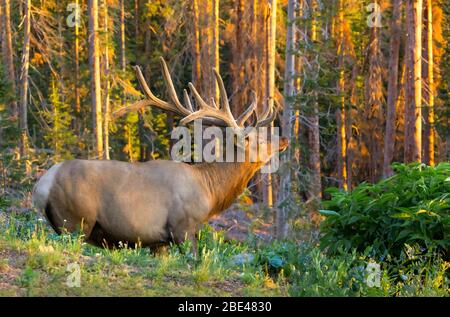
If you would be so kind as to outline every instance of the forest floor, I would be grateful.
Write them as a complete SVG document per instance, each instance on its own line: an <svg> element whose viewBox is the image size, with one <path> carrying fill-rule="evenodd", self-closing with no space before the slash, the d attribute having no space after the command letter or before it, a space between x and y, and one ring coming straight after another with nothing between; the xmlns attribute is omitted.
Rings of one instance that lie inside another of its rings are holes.
<svg viewBox="0 0 450 317"><path fill-rule="evenodd" d="M277 296L288 295L283 287L272 282L263 283L263 287L253 287L243 282L242 277L237 274L225 277L202 276L202 271L192 271L192 267L182 267L169 255L163 255L158 258L151 257L136 259L134 263L129 263L130 258L126 256L121 259L112 259L100 253L92 256L78 256L75 260L69 253L56 251L52 248L48 249L45 254L36 255L17 244L9 245L0 240L0 296ZM75 263L80 265L81 278L79 286L70 286L72 268L69 263Z"/></svg>

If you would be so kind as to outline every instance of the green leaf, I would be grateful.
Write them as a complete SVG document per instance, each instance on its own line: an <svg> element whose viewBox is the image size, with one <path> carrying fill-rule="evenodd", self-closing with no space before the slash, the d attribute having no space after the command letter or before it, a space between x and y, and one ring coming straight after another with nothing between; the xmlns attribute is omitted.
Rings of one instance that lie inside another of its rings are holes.
<svg viewBox="0 0 450 317"><path fill-rule="evenodd" d="M275 268L279 268L283 266L283 260L277 254L269 259L269 264L270 266Z"/></svg>
<svg viewBox="0 0 450 317"><path fill-rule="evenodd" d="M411 218L411 215L410 214L405 212L400 212L402 213L397 213L390 216L391 218L402 219L406 219Z"/></svg>
<svg viewBox="0 0 450 317"><path fill-rule="evenodd" d="M340 216L340 214L334 211L330 210L319 210L319 213L324 215L331 216Z"/></svg>

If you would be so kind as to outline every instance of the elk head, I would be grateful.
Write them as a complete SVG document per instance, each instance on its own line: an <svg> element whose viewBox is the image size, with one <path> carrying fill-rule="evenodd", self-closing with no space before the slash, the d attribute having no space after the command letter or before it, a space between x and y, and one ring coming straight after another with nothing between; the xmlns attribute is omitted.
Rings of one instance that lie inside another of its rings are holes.
<svg viewBox="0 0 450 317"><path fill-rule="evenodd" d="M161 59L164 79L168 88L169 101L164 101L155 96L146 83L139 67L135 68L138 80L147 98L116 112L116 117L129 111L151 106L172 112L182 117L181 124L187 124L197 119L201 119L208 124L229 127L246 136L244 148L246 154L244 162L221 162L190 164L164 160L159 160L142 163L131 163L114 161L74 160L62 162L52 167L36 184L33 193L33 201L36 207L42 210L56 232L60 232L63 227L69 231L83 230L88 242L99 245L113 245L118 242L140 243L146 246L157 246L172 241L176 243L182 242L186 237L193 237L200 225L213 215L226 209L244 189L251 178L278 150L284 150L287 146L287 140L282 138L275 149L271 138L265 140L268 151L253 161L249 158L253 146L250 140L253 132L247 133L248 128L246 124L255 109L255 101L237 120L232 115L223 82L218 72L214 71L220 92L220 107L212 101L208 104L200 95L193 85L188 84L196 104L196 108L191 101L186 90L184 90L184 105L180 102L174 88L166 63ZM275 110L267 109L258 119L254 126L258 128L271 124L275 117Z"/></svg>

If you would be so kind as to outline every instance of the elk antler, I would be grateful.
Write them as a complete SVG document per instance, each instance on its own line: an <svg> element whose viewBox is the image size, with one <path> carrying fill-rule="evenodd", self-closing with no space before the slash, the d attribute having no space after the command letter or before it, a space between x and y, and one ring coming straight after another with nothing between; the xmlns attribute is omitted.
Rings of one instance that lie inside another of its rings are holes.
<svg viewBox="0 0 450 317"><path fill-rule="evenodd" d="M189 87L199 107L199 110L182 119L180 123L184 125L198 118L216 118L226 123L227 125L236 129L243 129L245 124L245 123L256 109L257 102L255 94L253 91L253 102L240 116L237 120L234 117L231 112L228 99L222 78L216 69L213 69L216 80L219 88L220 96L220 108L216 107L214 101L212 106L207 104L202 98L193 85L189 82ZM276 118L276 111L269 106L260 118L257 118L257 122L255 127L261 127L269 124Z"/></svg>
<svg viewBox="0 0 450 317"><path fill-rule="evenodd" d="M220 106L217 105L212 97L211 104L206 103L200 95L192 83L189 83L189 87L195 100L197 110L195 111L188 94L186 90L183 91L184 105L179 101L167 66L164 59L161 56L160 60L162 67L164 80L166 84L170 101L164 101L155 96L147 84L139 66L134 67L138 81L147 99L138 101L131 105L117 110L114 114L115 117L121 116L127 112L143 108L149 106L154 106L166 111L170 111L182 117L181 124L185 125L197 119L202 118L209 124L222 126L224 122L226 125L235 129L243 129L247 120L248 120L256 108L256 96L254 96L252 104L243 112L237 120L234 117L231 112L229 102L223 81L218 71L213 69L216 81L219 87L220 99ZM273 109L268 108L261 117L257 119L256 127L260 127L268 124L275 119L276 114Z"/></svg>
<svg viewBox="0 0 450 317"><path fill-rule="evenodd" d="M147 99L141 100L129 106L120 109L114 113L115 117L121 116L127 112L149 106L154 106L162 109L166 111L170 111L175 113L181 116L186 116L193 112L190 102L186 108L180 102L175 91L173 83L167 66L163 58L159 58L162 66L164 79L166 83L168 90L169 97L171 102L167 102L160 99L154 95L149 87L146 82L141 70L139 66L134 67L138 81Z"/></svg>

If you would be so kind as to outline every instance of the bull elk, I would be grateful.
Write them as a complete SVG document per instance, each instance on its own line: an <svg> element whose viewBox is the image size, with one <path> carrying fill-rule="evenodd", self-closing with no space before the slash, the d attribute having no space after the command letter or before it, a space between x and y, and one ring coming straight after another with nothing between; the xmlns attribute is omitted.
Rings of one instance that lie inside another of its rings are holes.
<svg viewBox="0 0 450 317"><path fill-rule="evenodd" d="M63 228L70 233L82 229L88 243L100 246L110 246L119 242L138 243L144 246L154 247L171 242L180 243L187 238L192 239L194 250L196 245L195 234L202 223L229 207L246 186L254 174L269 161L273 154L286 148L288 144L286 138L281 138L277 149L272 149L268 140L267 155L259 156L256 161L250 161L246 152L245 162L219 162L192 164L165 160L158 160L140 163L94 160L71 160L56 164L47 171L36 184L33 191L33 203L44 214L55 231L60 234ZM220 106L209 104L202 98L193 85L189 82L189 87L195 100L196 111L185 89L184 92L184 105L178 100L168 68L161 57L164 78L168 91L169 101L164 101L156 97L147 85L139 67L135 67L137 77L146 98L128 107L121 109L119 113L144 107L153 106L182 116L181 124L185 125L196 119L203 119L211 124L231 127L238 130L242 130L255 108L255 102L236 120L232 115L223 82L218 72L214 70L215 77L220 91ZM259 127L271 124L275 116L275 110L265 111L254 126Z"/></svg>

